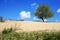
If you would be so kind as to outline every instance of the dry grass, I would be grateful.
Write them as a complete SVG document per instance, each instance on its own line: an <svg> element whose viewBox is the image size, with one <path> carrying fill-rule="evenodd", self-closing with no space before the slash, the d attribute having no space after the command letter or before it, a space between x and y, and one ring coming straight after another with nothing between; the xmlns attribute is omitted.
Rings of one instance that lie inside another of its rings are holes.
<svg viewBox="0 0 60 40"><path fill-rule="evenodd" d="M17 29L15 30L19 30L16 32L21 31L28 31L26 32L30 31L34 31L43 30L51 30L49 31L54 30L59 30L60 32L60 22L38 22L26 21L10 21L8 20L2 23L0 23L0 31L1 31L5 28L12 28L10 27Z"/></svg>

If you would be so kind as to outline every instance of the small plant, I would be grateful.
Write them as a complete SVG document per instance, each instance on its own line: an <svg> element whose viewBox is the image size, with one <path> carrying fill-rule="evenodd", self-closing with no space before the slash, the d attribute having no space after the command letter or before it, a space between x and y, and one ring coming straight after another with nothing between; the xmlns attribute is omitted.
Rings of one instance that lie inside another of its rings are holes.
<svg viewBox="0 0 60 40"><path fill-rule="evenodd" d="M3 29L2 34L7 34L8 32L8 30L4 28L4 31Z"/></svg>
<svg viewBox="0 0 60 40"><path fill-rule="evenodd" d="M13 32L13 29L12 28L8 29L5 28L2 32L2 34L7 34Z"/></svg>

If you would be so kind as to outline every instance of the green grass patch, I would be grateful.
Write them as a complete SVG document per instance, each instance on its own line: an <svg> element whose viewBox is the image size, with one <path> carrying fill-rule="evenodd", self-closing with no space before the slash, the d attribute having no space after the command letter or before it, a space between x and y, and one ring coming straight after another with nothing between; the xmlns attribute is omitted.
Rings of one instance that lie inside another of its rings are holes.
<svg viewBox="0 0 60 40"><path fill-rule="evenodd" d="M60 31L57 32L46 32L47 31L19 32L19 33L12 31L12 29L9 29L10 31L7 32L7 33L2 33L0 34L0 40L60 40ZM6 31L6 30L5 30ZM12 32L11 32L12 31Z"/></svg>

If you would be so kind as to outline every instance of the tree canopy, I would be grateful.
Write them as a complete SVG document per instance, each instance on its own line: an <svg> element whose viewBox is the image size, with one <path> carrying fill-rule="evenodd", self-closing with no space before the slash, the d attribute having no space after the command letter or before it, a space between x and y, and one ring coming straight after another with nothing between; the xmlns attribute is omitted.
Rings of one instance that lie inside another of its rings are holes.
<svg viewBox="0 0 60 40"><path fill-rule="evenodd" d="M52 17L54 15L52 11L50 9L48 5L44 4L41 5L40 4L35 12L35 16L36 16L41 19L43 20L44 23L44 19L46 19Z"/></svg>

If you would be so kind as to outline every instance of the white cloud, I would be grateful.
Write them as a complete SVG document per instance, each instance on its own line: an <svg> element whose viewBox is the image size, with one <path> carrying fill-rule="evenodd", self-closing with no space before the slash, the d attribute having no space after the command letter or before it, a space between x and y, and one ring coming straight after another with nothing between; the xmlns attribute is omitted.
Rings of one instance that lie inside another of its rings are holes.
<svg viewBox="0 0 60 40"><path fill-rule="evenodd" d="M38 3L33 3L31 4L32 8L36 6L37 4Z"/></svg>
<svg viewBox="0 0 60 40"><path fill-rule="evenodd" d="M20 14L21 19L30 18L30 12L28 11L29 12L23 11L21 11Z"/></svg>
<svg viewBox="0 0 60 40"><path fill-rule="evenodd" d="M57 12L60 13L60 9L58 9Z"/></svg>
<svg viewBox="0 0 60 40"><path fill-rule="evenodd" d="M32 6L34 6L38 3L33 3Z"/></svg>

